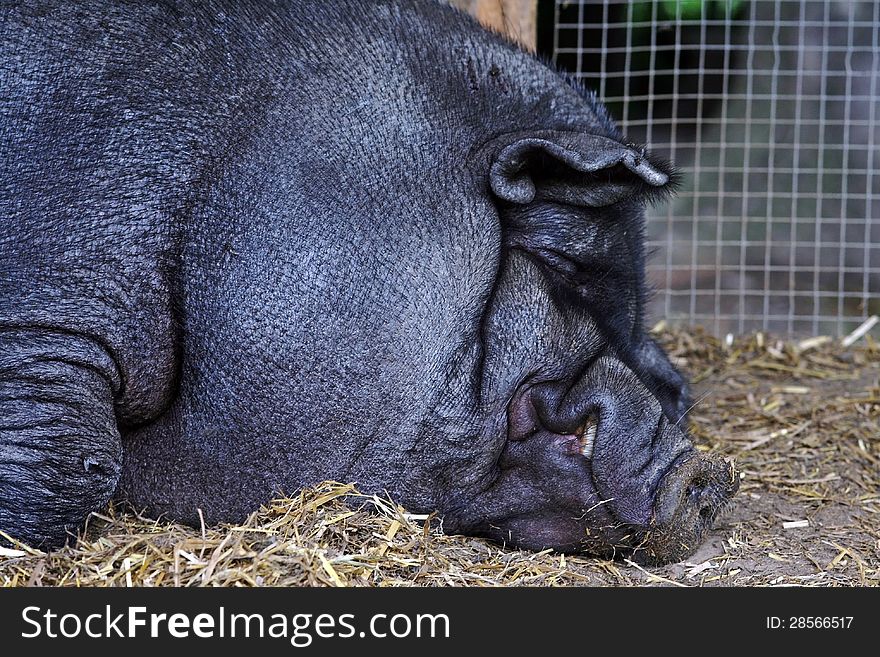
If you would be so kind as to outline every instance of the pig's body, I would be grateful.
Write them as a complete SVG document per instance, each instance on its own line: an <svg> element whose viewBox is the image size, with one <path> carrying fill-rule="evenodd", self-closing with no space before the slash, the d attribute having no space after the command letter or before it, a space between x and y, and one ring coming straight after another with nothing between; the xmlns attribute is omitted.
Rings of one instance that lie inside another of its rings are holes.
<svg viewBox="0 0 880 657"><path fill-rule="evenodd" d="M237 520L273 495L326 479L356 481L366 491L386 491L414 511L441 511L449 527L536 547L608 549L625 531L584 542L584 526L656 526L659 482L668 471L694 467L687 438L662 418L679 416L683 382L642 330L641 196L665 186L668 175L626 145L599 105L542 64L447 7L421 0L391 2L39 3L2 6L0 74L0 528L34 542L56 543L116 493L150 512L189 522ZM573 456L572 440L587 413L607 420L588 458ZM623 502L590 513L585 512L611 495ZM711 495L713 513L725 492Z"/></svg>

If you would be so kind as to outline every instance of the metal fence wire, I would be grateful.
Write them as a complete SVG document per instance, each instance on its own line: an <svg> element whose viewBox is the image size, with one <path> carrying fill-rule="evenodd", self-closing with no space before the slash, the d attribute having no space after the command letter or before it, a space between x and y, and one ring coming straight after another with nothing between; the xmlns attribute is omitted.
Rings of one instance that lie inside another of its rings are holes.
<svg viewBox="0 0 880 657"><path fill-rule="evenodd" d="M648 241L653 252L648 273L657 291L652 312L655 318L705 326L717 334L765 330L792 335L846 334L880 311L880 171L880 1L830 0L579 0L554 0L552 42L543 46L558 64L600 94L630 140L648 144L651 150L674 161L684 177L676 200L648 211Z"/></svg>

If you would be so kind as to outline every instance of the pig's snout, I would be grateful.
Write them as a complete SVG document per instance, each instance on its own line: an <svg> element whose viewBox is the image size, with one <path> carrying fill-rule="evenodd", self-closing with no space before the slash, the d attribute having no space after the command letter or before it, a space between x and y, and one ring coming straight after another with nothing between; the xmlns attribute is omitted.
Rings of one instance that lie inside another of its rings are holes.
<svg viewBox="0 0 880 657"><path fill-rule="evenodd" d="M725 502L732 497L738 488L738 476L733 465L717 457L695 454L672 467L664 477L658 488L655 509L655 522L660 527L672 527L682 523L687 525L701 523L710 525Z"/></svg>
<svg viewBox="0 0 880 657"><path fill-rule="evenodd" d="M634 554L637 561L654 564L680 560L694 551L712 527L715 518L739 487L739 476L733 464L718 457L692 453L673 466L662 479L655 498L654 515L651 528L645 534Z"/></svg>

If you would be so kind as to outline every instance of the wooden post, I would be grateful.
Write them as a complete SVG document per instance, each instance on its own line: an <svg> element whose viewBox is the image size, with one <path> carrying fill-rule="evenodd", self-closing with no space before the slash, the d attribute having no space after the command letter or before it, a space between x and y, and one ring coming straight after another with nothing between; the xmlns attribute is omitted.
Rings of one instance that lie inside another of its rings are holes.
<svg viewBox="0 0 880 657"><path fill-rule="evenodd" d="M484 25L509 36L531 51L536 50L537 30L537 0L449 0L452 4L472 14Z"/></svg>

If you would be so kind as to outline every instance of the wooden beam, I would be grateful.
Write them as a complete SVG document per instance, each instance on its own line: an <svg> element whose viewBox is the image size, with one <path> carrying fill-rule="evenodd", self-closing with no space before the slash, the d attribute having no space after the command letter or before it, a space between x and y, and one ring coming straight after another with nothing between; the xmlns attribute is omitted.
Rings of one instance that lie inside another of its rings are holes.
<svg viewBox="0 0 880 657"><path fill-rule="evenodd" d="M535 51L537 36L537 0L449 0L452 4L470 13L478 19L483 25L507 35L531 51Z"/></svg>

